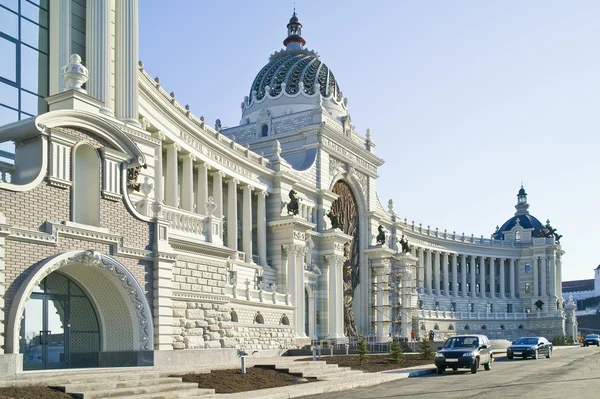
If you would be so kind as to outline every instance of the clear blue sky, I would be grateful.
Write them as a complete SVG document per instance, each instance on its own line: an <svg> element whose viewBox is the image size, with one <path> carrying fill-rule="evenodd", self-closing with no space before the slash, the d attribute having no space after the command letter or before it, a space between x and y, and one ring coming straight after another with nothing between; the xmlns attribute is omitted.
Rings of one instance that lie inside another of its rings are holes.
<svg viewBox="0 0 600 399"><path fill-rule="evenodd" d="M378 155L386 160L377 183L379 195L385 208L390 197L394 200L396 212L403 218L453 232L488 236L513 214L521 179L529 195L530 212L544 223L548 217L563 237L563 280L594 278L592 269L599 264L598 158L600 117L600 1L299 1L295 3L308 48L316 50L334 73L348 101L352 122L361 134L370 127ZM269 54L281 48L294 1L175 1L141 0L140 5L140 57L151 75L160 77L165 90L175 92L178 100L212 123L219 117L227 127L237 125L241 117L240 105L258 71L267 63Z"/></svg>

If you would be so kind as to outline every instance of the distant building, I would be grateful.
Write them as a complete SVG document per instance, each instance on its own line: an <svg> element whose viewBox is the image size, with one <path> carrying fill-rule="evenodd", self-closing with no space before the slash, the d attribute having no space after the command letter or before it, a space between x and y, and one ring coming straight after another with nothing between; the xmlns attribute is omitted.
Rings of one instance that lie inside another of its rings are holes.
<svg viewBox="0 0 600 399"><path fill-rule="evenodd" d="M577 304L577 310L584 313L591 309L596 310L600 302L600 265L594 269L594 278L592 279L565 281L562 284L562 294L563 298L568 298L570 295Z"/></svg>

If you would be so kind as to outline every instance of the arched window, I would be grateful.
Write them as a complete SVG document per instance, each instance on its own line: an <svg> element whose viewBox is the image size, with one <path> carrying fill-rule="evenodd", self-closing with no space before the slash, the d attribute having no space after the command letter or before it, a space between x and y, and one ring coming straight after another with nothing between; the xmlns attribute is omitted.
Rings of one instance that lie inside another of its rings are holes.
<svg viewBox="0 0 600 399"><path fill-rule="evenodd" d="M500 325L500 329L503 330L505 329L505 325Z"/></svg>
<svg viewBox="0 0 600 399"><path fill-rule="evenodd" d="M465 325L464 329L466 330L470 330L470 329L469 325Z"/></svg>
<svg viewBox="0 0 600 399"><path fill-rule="evenodd" d="M434 330L439 330L439 325L436 323L434 326Z"/></svg>
<svg viewBox="0 0 600 399"><path fill-rule="evenodd" d="M518 328L520 330L524 329L523 328L523 325L519 325Z"/></svg>
<svg viewBox="0 0 600 399"><path fill-rule="evenodd" d="M282 326L283 325L289 326L290 324L289 318L285 315L283 315L280 322L281 322Z"/></svg>
<svg viewBox="0 0 600 399"><path fill-rule="evenodd" d="M100 194L100 170L98 154L94 148L87 144L83 144L76 147L74 154L75 159L73 170L74 176L73 180L72 203L72 220L77 223L95 226L99 226Z"/></svg>
<svg viewBox="0 0 600 399"><path fill-rule="evenodd" d="M420 330L425 331L426 329L425 324L421 324L420 329Z"/></svg>
<svg viewBox="0 0 600 399"><path fill-rule="evenodd" d="M264 137L268 136L269 128L267 124L263 124L261 128L261 133L262 137Z"/></svg>
<svg viewBox="0 0 600 399"><path fill-rule="evenodd" d="M233 322L237 323L238 321L238 316L235 310L231 310L230 314L231 318L231 322Z"/></svg>
<svg viewBox="0 0 600 399"><path fill-rule="evenodd" d="M254 322L257 324L264 324L264 318L258 311L255 317Z"/></svg>
<svg viewBox="0 0 600 399"><path fill-rule="evenodd" d="M486 325L482 325L481 328L483 330L487 330L487 326Z"/></svg>
<svg viewBox="0 0 600 399"><path fill-rule="evenodd" d="M450 323L448 330L450 331L454 331L454 326L451 324Z"/></svg>
<svg viewBox="0 0 600 399"><path fill-rule="evenodd" d="M521 231L517 230L516 232L515 230L515 241L520 241L521 239Z"/></svg>

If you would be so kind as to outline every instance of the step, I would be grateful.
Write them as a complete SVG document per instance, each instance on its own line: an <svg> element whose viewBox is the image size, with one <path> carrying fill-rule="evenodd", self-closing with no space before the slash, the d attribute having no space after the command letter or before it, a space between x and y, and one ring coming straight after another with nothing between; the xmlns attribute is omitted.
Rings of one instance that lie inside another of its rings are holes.
<svg viewBox="0 0 600 399"><path fill-rule="evenodd" d="M198 385L195 383L172 383L168 384L164 384L139 387L120 388L114 389L106 389L94 391L70 392L72 394L82 394L83 399L96 399L113 398L127 396L133 396L143 394L151 394L156 393L159 397L159 393L163 393L171 391L180 391L198 389Z"/></svg>
<svg viewBox="0 0 600 399"><path fill-rule="evenodd" d="M176 391L156 393L144 394L125 396L118 396L108 397L111 399L181 399L190 399L201 398L208 395L215 395L215 389L206 389L199 388L195 389L181 391Z"/></svg>
<svg viewBox="0 0 600 399"><path fill-rule="evenodd" d="M156 371L140 372L128 372L123 370L119 373L100 372L94 374L90 373L74 374L58 374L54 376L42 375L39 374L34 377L21 378L12 381L22 383L26 385L60 385L80 383L88 383L107 381L138 380L148 380L160 378L160 373ZM33 380L36 384L31 384Z"/></svg>
<svg viewBox="0 0 600 399"><path fill-rule="evenodd" d="M344 368L340 370L335 370L323 372L314 372L308 371L302 375L304 377L313 378L322 379L320 378L339 376L349 374L364 374L364 372L360 370L352 370L349 368Z"/></svg>
<svg viewBox="0 0 600 399"><path fill-rule="evenodd" d="M138 380L130 380L132 381L123 380L109 381L111 380L86 383L64 384L60 385L52 384L51 387L56 388L68 393L77 392L85 392L99 390L126 388L157 385L175 383L182 383L182 378L174 377L170 378L162 378Z"/></svg>

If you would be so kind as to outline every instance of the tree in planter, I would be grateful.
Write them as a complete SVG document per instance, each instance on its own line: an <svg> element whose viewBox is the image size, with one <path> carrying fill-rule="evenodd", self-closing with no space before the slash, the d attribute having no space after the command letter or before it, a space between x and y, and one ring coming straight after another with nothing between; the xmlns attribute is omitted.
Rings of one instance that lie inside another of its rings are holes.
<svg viewBox="0 0 600 399"><path fill-rule="evenodd" d="M431 344L431 342L427 338L423 338L421 342L421 346L420 351L424 359L433 359L434 355L435 355L435 351Z"/></svg>
<svg viewBox="0 0 600 399"><path fill-rule="evenodd" d="M404 362L403 352L402 348L400 344L397 340L394 340L392 344L390 346L390 352L391 358L394 363L400 364Z"/></svg>
<svg viewBox="0 0 600 399"><path fill-rule="evenodd" d="M368 352L367 345L364 335L360 335L357 344L357 350L359 362L360 364L365 359Z"/></svg>

